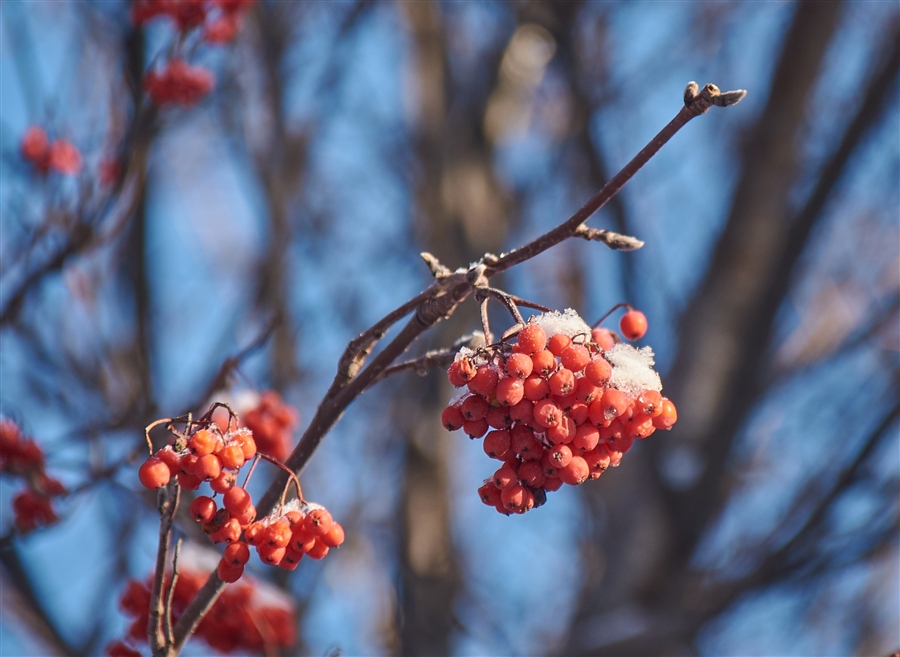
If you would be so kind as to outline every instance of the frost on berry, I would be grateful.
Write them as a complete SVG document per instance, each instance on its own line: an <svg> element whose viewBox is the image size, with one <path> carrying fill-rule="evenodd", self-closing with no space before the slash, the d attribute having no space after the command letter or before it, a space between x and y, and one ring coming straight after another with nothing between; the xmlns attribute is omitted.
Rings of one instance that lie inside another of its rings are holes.
<svg viewBox="0 0 900 657"><path fill-rule="evenodd" d="M450 431L460 428L473 439L483 436L490 428L496 429L484 436L483 449L487 457L504 462L477 491L483 502L504 514L521 514L546 502L546 494L566 485L575 486L599 477L609 467L616 467L636 440L646 438L657 430L670 428L678 417L673 403L661 395L661 379L653 369L653 350L618 343L608 329L592 329L572 309L533 316L512 341L459 350L447 376L461 390L442 413L442 424Z"/></svg>

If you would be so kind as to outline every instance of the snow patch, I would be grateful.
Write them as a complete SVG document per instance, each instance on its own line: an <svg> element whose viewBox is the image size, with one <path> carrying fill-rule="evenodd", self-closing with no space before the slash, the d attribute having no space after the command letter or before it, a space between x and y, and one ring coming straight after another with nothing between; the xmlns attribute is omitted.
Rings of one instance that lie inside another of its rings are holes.
<svg viewBox="0 0 900 657"><path fill-rule="evenodd" d="M654 364L654 355L650 346L639 349L627 344L621 343L604 352L606 359L613 365L610 385L632 396L636 396L645 390L651 390L662 391L662 385L660 377L652 368Z"/></svg>
<svg viewBox="0 0 900 657"><path fill-rule="evenodd" d="M538 325L544 330L548 337L561 333L571 337L581 334L585 334L590 335L591 329L587 323L581 318L575 310L569 308L562 312L556 311L546 313L532 317L530 322Z"/></svg>

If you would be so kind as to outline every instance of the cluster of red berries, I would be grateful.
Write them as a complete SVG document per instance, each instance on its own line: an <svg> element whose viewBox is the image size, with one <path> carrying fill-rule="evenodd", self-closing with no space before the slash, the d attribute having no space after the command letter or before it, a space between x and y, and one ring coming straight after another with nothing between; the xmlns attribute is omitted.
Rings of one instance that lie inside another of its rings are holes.
<svg viewBox="0 0 900 657"><path fill-rule="evenodd" d="M226 588L199 625L196 634L214 649L222 653L267 654L275 649L283 650L296 644L296 633L293 608L290 600L274 591L262 591L262 585L245 579L241 584ZM117 640L106 647L106 654L112 657L138 657L141 653L132 646L146 644L151 596L151 580L145 582L132 580L128 582L120 600L120 607L128 616L134 619L129 628L127 642ZM180 566L171 604L174 624L206 581L206 573ZM163 590L168 590L172 578L166 575Z"/></svg>
<svg viewBox="0 0 900 657"><path fill-rule="evenodd" d="M442 424L450 431L461 429L473 439L483 437L484 453L503 464L478 490L483 502L504 514L523 513L546 502L546 493L560 489L563 484L579 485L588 479L597 479L609 467L616 467L636 439L646 438L658 429L669 429L677 420L675 405L660 394L661 382L652 368L652 351L618 342L615 334L604 328L590 329L573 311L537 316L518 333L516 344L500 343L474 351L464 348L447 372L452 385L465 389L442 413ZM621 332L630 339L639 339L646 331L646 319L638 311L630 310L620 324Z"/></svg>
<svg viewBox="0 0 900 657"><path fill-rule="evenodd" d="M214 422L200 422L187 436L178 436L174 443L159 450L142 464L139 470L140 481L146 488L155 489L168 485L174 478L185 490L197 490L203 482L208 482L214 492L223 494L235 486L238 471L243 465L253 459L257 452L257 445L251 432L246 427L224 432Z"/></svg>
<svg viewBox="0 0 900 657"><path fill-rule="evenodd" d="M213 541L228 543L217 567L219 578L226 582L238 581L250 556L250 548L254 546L262 563L294 571L304 555L317 560L325 557L331 548L339 547L344 542L344 530L323 506L296 500L281 507L280 512L255 521L256 511L249 493L244 488L234 487L223 495L222 508L217 509L215 499L206 496L196 497L190 508L191 516L200 523Z"/></svg>
<svg viewBox="0 0 900 657"><path fill-rule="evenodd" d="M132 18L135 25L141 25L157 17L163 16L173 20L182 37L194 30L199 30L202 39L209 43L222 44L234 40L240 30L243 16L256 0L134 0L132 7ZM159 106L178 105L188 107L194 105L211 92L217 82L213 73L204 67L192 65L176 56L163 65L145 74L143 88L153 103Z"/></svg>
<svg viewBox="0 0 900 657"><path fill-rule="evenodd" d="M132 21L139 26L159 16L167 17L173 21L180 32L185 33L201 26L204 40L211 43L226 43L232 41L240 30L242 18L256 0L134 0L132 6Z"/></svg>
<svg viewBox="0 0 900 657"><path fill-rule="evenodd" d="M191 106L195 104L211 92L215 84L215 76L208 70L199 66L193 66L181 59L171 59L163 69L148 72L144 78L143 87L152 101L157 105L162 106L172 104Z"/></svg>
<svg viewBox="0 0 900 657"><path fill-rule="evenodd" d="M26 131L20 143L20 152L23 158L32 164L39 173L45 174L52 170L65 175L75 175L79 173L83 164L83 160L79 151L70 141L63 139L50 140L46 131L38 126L30 126Z"/></svg>
<svg viewBox="0 0 900 657"><path fill-rule="evenodd" d="M45 471L44 453L34 440L25 437L16 423L6 418L0 418L0 472L20 477L26 482L26 489L13 498L14 523L19 532L25 533L33 530L40 526L45 526L56 522L58 518L52 506L52 499L66 494L66 488L56 479L48 476Z"/></svg>
<svg viewBox="0 0 900 657"><path fill-rule="evenodd" d="M275 391L269 390L262 393L259 397L257 405L241 414L242 424L252 431L260 451L282 461L287 457L292 440L292 434L299 421L299 416L295 408L285 403L281 396Z"/></svg>
<svg viewBox="0 0 900 657"><path fill-rule="evenodd" d="M215 405L203 419L191 425L187 435L179 435L173 444L160 449L146 460L139 470L140 481L146 488L155 489L166 485L174 478L183 489L196 490L206 481L214 494L197 496L190 505L190 515L214 542L228 544L217 568L220 579L229 583L239 580L250 557L250 546L255 547L262 563L293 570L305 554L315 559L322 559L330 549L344 543L344 530L323 506L296 500L280 507L278 514L257 520L257 511L249 491L236 484L238 471L255 457L260 446L249 428L241 426L229 431L229 426L240 423L238 417L230 415L227 421L217 422L212 419L217 409ZM271 410L271 403L262 416L279 428L284 425L268 417ZM276 462L280 460L266 453L266 459ZM221 507L215 500L220 493L222 497ZM270 402L281 399L268 396Z"/></svg>

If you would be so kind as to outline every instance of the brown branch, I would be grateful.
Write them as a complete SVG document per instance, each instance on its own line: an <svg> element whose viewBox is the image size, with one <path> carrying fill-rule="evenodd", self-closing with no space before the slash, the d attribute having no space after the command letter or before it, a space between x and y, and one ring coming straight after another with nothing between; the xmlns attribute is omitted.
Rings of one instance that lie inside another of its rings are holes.
<svg viewBox="0 0 900 657"><path fill-rule="evenodd" d="M449 347L429 351L417 358L386 367L378 377L379 381L389 376L400 372L412 370L423 377L429 369L437 367L446 368L452 363L456 355L462 347L467 346L473 348L479 344L485 344L485 338L483 334L471 333L462 337Z"/></svg>
<svg viewBox="0 0 900 657"><path fill-rule="evenodd" d="M581 225L576 230L572 236L577 237L590 241L596 241L604 244L613 250L630 251L639 249L644 246L644 242L636 238L607 230L591 228Z"/></svg>
<svg viewBox="0 0 900 657"><path fill-rule="evenodd" d="M168 647L164 631L163 625L166 614L170 613L165 607L163 596L165 574L168 566L173 522L174 516L177 510L180 493L180 486L175 485L170 487L162 487L158 492L160 521L158 549L155 569L151 592L150 608L148 623L148 639L153 654L157 656L167 654Z"/></svg>
<svg viewBox="0 0 900 657"><path fill-rule="evenodd" d="M715 85L708 84L698 92L696 83L692 82L686 86L684 98L686 104L667 125L622 169L574 214L567 220L526 245L487 262L488 268L485 275L490 277L534 257L575 234L580 226L612 198L672 137L692 119L708 111L711 106L726 102L718 99L722 96L727 96L728 100L727 104L735 104L747 93L742 90L722 93Z"/></svg>

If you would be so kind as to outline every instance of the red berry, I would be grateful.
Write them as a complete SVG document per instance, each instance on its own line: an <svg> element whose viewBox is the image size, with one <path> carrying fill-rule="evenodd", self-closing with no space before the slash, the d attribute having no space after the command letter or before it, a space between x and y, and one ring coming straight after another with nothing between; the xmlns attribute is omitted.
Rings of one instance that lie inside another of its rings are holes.
<svg viewBox="0 0 900 657"><path fill-rule="evenodd" d="M565 334L559 333L550 337L547 344L547 350L551 352L554 356L559 357L563 354L566 349L569 348L572 343L571 338Z"/></svg>
<svg viewBox="0 0 900 657"><path fill-rule="evenodd" d="M507 428L513 423L508 413L509 408L504 406L490 408L484 418L490 428L499 429Z"/></svg>
<svg viewBox="0 0 900 657"><path fill-rule="evenodd" d="M330 529L334 521L330 513L325 508L317 508L308 513L304 521L304 529L310 534L319 537L325 535Z"/></svg>
<svg viewBox="0 0 900 657"><path fill-rule="evenodd" d="M473 438L478 438L482 436L487 432L489 425L485 419L480 419L478 420L466 420L463 424L463 429L466 434Z"/></svg>
<svg viewBox="0 0 900 657"><path fill-rule="evenodd" d="M579 485L585 481L590 475L590 469L585 459L580 456L572 456L571 459L565 467L559 469L559 478L565 483L569 485Z"/></svg>
<svg viewBox="0 0 900 657"><path fill-rule="evenodd" d="M243 451L240 445L236 444L232 444L224 447L217 455L221 462L222 467L226 469L235 470L239 469L245 461Z"/></svg>
<svg viewBox="0 0 900 657"><path fill-rule="evenodd" d="M444 427L449 431L455 431L462 428L465 418L459 407L455 406L449 406L442 411L441 420Z"/></svg>
<svg viewBox="0 0 900 657"><path fill-rule="evenodd" d="M573 393L575 386L575 378L574 374L571 370L564 368L560 368L548 378L548 382L551 393L559 397L563 397Z"/></svg>
<svg viewBox="0 0 900 657"><path fill-rule="evenodd" d="M548 399L542 399L535 404L534 411L535 422L546 429L557 425L562 415L562 411L555 401Z"/></svg>
<svg viewBox="0 0 900 657"><path fill-rule="evenodd" d="M235 516L241 515L252 503L252 499L250 493L246 491L243 487L234 486L223 495L223 507L230 513Z"/></svg>
<svg viewBox="0 0 900 657"><path fill-rule="evenodd" d="M459 408L465 420L479 420L484 418L490 406L486 399L478 395L469 395L463 402Z"/></svg>
<svg viewBox="0 0 900 657"><path fill-rule="evenodd" d="M544 330L538 324L527 324L519 333L517 339L517 343L521 352L530 355L534 354L544 349L547 343L547 336Z"/></svg>
<svg viewBox="0 0 900 657"><path fill-rule="evenodd" d="M483 448L486 454L490 457L502 460L510 448L510 432L507 430L496 430L489 433L484 437Z"/></svg>
<svg viewBox="0 0 900 657"><path fill-rule="evenodd" d="M249 562L250 552L248 545L242 542L237 542L228 545L225 549L222 560L231 566L241 566Z"/></svg>
<svg viewBox="0 0 900 657"><path fill-rule="evenodd" d="M658 429L669 429L674 425L677 420L677 413L675 405L668 398L663 398L661 404L661 411L659 415L653 419L653 425Z"/></svg>
<svg viewBox="0 0 900 657"><path fill-rule="evenodd" d="M189 511L192 518L199 523L208 523L212 521L216 513L216 503L212 498L205 496L199 496L190 504Z"/></svg>
<svg viewBox="0 0 900 657"><path fill-rule="evenodd" d="M646 318L642 312L635 310L630 310L623 315L620 321L620 330L623 336L629 340L637 340L641 338L646 334L648 326Z"/></svg>
<svg viewBox="0 0 900 657"><path fill-rule="evenodd" d="M204 481L211 481L220 475L222 468L222 463L216 454L206 454L198 459L193 471L193 475Z"/></svg>
<svg viewBox="0 0 900 657"><path fill-rule="evenodd" d="M596 328L591 331L592 341L605 351L610 349L616 344L616 340L611 331L605 328Z"/></svg>
<svg viewBox="0 0 900 657"><path fill-rule="evenodd" d="M506 406L513 406L519 403L524 397L524 385L521 379L510 376L499 381L496 387L496 399L502 404Z"/></svg>
<svg viewBox="0 0 900 657"><path fill-rule="evenodd" d="M344 542L345 536L344 530L340 524L336 522L334 522L328 532L320 538L320 542L329 548L335 548L340 546Z"/></svg>
<svg viewBox="0 0 900 657"><path fill-rule="evenodd" d="M586 379L596 386L602 386L610 379L612 372L611 364L602 357L597 357L585 366L584 373Z"/></svg>
<svg viewBox="0 0 900 657"><path fill-rule="evenodd" d="M23 157L34 164L42 163L46 157L49 147L49 141L46 132L41 128L37 126L32 126L28 128L23 136L20 146L20 150Z"/></svg>
<svg viewBox="0 0 900 657"><path fill-rule="evenodd" d="M509 376L521 379L525 379L532 373L533 367L533 361L529 355L522 353L514 353L506 360L506 371Z"/></svg>
<svg viewBox="0 0 900 657"><path fill-rule="evenodd" d="M468 389L472 392L486 398L493 394L499 380L499 375L497 371L488 365L482 365L477 368L476 374L468 384Z"/></svg>
<svg viewBox="0 0 900 657"><path fill-rule="evenodd" d="M549 351L543 350L532 355L533 373L543 377L547 377L555 371L557 367L556 357Z"/></svg>
<svg viewBox="0 0 900 657"><path fill-rule="evenodd" d="M80 153L76 147L70 142L64 139L58 139L50 144L47 156L47 160L49 167L65 175L75 175L81 170L83 161Z"/></svg>
<svg viewBox="0 0 900 657"><path fill-rule="evenodd" d="M557 469L561 469L567 466L570 462L573 456L571 449L567 445L561 444L556 444L549 451L549 457L550 461Z"/></svg>
<svg viewBox="0 0 900 657"><path fill-rule="evenodd" d="M584 345L578 344L573 344L564 351L561 356L561 364L566 368L576 372L581 371L591 360L591 356L589 350Z"/></svg>
<svg viewBox="0 0 900 657"><path fill-rule="evenodd" d="M142 485L149 489L158 489L168 484L171 478L171 474L168 466L159 458L155 456L151 456L142 464L139 470L139 478Z"/></svg>
<svg viewBox="0 0 900 657"><path fill-rule="evenodd" d="M524 398L533 401L538 401L547 397L550 393L550 389L547 380L537 375L531 375L523 383Z"/></svg>

